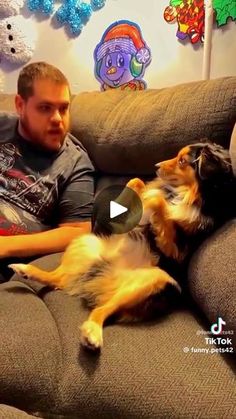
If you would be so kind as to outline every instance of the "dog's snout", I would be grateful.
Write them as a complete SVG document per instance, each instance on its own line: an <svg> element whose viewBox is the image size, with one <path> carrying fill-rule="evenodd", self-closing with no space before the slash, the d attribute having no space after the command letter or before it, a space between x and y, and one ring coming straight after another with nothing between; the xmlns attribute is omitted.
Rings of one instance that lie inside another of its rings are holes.
<svg viewBox="0 0 236 419"><path fill-rule="evenodd" d="M165 177L174 174L176 169L176 158L173 159L167 160L166 160L155 164L156 173L158 177Z"/></svg>

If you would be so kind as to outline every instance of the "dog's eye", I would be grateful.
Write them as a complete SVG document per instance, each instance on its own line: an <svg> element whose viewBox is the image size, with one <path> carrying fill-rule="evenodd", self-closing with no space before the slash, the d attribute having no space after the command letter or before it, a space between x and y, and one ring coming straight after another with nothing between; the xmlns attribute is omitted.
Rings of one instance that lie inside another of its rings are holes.
<svg viewBox="0 0 236 419"><path fill-rule="evenodd" d="M178 161L179 168L180 166L181 168L185 166L187 164L187 160L183 157L180 157Z"/></svg>

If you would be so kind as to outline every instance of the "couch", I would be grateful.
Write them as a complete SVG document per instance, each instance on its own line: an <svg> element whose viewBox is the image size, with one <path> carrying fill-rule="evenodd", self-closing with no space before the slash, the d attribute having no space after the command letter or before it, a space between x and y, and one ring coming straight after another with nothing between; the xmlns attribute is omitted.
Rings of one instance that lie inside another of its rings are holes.
<svg viewBox="0 0 236 419"><path fill-rule="evenodd" d="M236 322L236 219L232 219L205 240L195 252L185 273L186 292L179 305L167 315L142 324L109 324L104 331L104 347L100 356L85 351L79 344L79 326L89 313L77 297L71 297L58 290L54 291L35 282L21 279L16 275L0 287L0 418L38 417L45 418L118 418L122 419L135 418L201 418L214 419L236 417L236 382L235 378ZM208 81L198 81L176 86L139 92L113 91L80 93L73 98L71 109L71 131L86 147L97 169L96 192L108 185L123 184L132 176L153 177L155 162L173 156L179 148L205 136L229 148L231 134L236 118L236 77L227 77ZM211 325L216 322L218 317L222 317L226 324L221 336L229 339L230 343L222 344L209 343ZM35 264L49 270L58 265L61 253L34 260ZM0 95L0 109L13 111L13 96ZM223 351L227 346L230 351Z"/></svg>

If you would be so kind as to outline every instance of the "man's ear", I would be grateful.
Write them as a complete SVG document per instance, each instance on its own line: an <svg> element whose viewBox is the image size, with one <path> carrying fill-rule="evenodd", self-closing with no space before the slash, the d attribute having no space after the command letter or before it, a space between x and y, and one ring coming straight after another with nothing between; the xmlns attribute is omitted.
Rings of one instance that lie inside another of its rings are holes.
<svg viewBox="0 0 236 419"><path fill-rule="evenodd" d="M18 94L15 97L15 107L17 112L19 116L22 114L25 103L24 99Z"/></svg>

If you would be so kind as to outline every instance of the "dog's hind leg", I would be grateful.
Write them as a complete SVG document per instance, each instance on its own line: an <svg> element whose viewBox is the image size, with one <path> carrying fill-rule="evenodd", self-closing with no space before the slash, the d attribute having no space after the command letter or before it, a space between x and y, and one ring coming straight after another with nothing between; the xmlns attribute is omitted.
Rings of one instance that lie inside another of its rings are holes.
<svg viewBox="0 0 236 419"><path fill-rule="evenodd" d="M123 309L126 313L129 308L132 308L146 300L146 299L152 295L157 294L163 290L167 284L171 284L177 288L181 293L181 290L177 282L164 271L156 266L155 268L139 269L133 270L132 272L127 270L121 271L119 276L120 286L112 297L104 304L93 309L90 314L88 320L83 323L81 329L81 344L91 350L99 350L103 345L103 324L108 317L119 312L121 315Z"/></svg>
<svg viewBox="0 0 236 419"><path fill-rule="evenodd" d="M9 265L10 268L19 275L26 279L32 279L52 286L56 288L66 288L70 285L79 280L80 275L88 270L91 264L98 260L99 260L102 250L102 240L94 235L92 234L87 234L74 239L67 248L64 254L63 254L60 266L54 270L49 272L30 264L26 264L18 263Z"/></svg>
<svg viewBox="0 0 236 419"><path fill-rule="evenodd" d="M8 265L12 270L20 276L25 279L29 279L36 280L40 282L45 284L50 285L55 288L62 288L63 286L63 280L64 282L66 276L62 266L61 265L53 271L45 271L33 265L29 264L18 263L16 264L12 264Z"/></svg>

